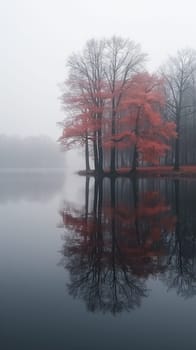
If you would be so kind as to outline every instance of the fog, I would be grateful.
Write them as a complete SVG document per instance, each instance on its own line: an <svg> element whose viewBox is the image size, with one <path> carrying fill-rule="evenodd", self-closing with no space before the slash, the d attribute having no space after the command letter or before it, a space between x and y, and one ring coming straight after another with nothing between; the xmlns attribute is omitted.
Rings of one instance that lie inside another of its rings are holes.
<svg viewBox="0 0 196 350"><path fill-rule="evenodd" d="M65 0L9 0L0 2L0 40L1 44L0 87L0 105L1 133L11 135L15 134L23 136L46 134L57 140L61 132L55 123L65 118L60 106L59 97L61 93L58 85L66 79L66 59L74 51L79 51L91 37L101 38L116 35L127 37L141 44L143 51L149 54L148 68L155 69L166 59L169 54L175 54L176 50L187 46L196 48L195 37L195 6L193 0L179 2L166 0L162 2L154 0L140 0L136 2L111 0L97 2L88 0L75 0L71 1Z"/></svg>
<svg viewBox="0 0 196 350"><path fill-rule="evenodd" d="M1 192L0 201L0 205L4 204L10 201L12 202L23 201L39 202L43 203L46 202L59 194L59 192L63 192L65 180L65 172L61 171L38 171L31 172L23 171L17 172L13 170L12 171L2 172L0 170L0 194Z"/></svg>
<svg viewBox="0 0 196 350"><path fill-rule="evenodd" d="M0 135L0 169L5 168L48 168L61 168L65 169L65 154L60 150L60 146L54 141L50 138L45 136L34 137L30 137L22 138L18 136L12 136Z"/></svg>

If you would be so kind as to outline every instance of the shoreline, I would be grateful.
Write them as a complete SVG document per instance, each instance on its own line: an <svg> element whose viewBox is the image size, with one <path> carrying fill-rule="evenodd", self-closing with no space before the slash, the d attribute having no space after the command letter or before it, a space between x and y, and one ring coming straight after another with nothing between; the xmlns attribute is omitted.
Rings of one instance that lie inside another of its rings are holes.
<svg viewBox="0 0 196 350"><path fill-rule="evenodd" d="M106 170L102 173L98 173L93 170L89 171L83 170L78 171L77 174L81 176L96 177L135 177L142 178L140 177L152 178L156 177L161 178L159 177L170 178L174 179L189 178L196 179L196 167L195 165L193 166L181 166L179 171L173 170L172 166L149 167L142 167L137 169L135 173L131 172L131 169L117 169L115 173L110 173L112 172Z"/></svg>

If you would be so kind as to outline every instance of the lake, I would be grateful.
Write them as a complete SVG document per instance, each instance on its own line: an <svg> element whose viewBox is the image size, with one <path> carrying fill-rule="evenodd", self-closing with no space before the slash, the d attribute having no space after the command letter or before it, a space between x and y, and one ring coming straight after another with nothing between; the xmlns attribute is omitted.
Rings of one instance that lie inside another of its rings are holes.
<svg viewBox="0 0 196 350"><path fill-rule="evenodd" d="M81 350L92 350L164 349L187 349L191 350L196 348L195 326L196 318L196 180L156 179L147 179L131 180L127 178L107 178L99 181L75 175L66 176L60 171L23 171L15 172L0 172L0 329L1 349L6 350Z"/></svg>

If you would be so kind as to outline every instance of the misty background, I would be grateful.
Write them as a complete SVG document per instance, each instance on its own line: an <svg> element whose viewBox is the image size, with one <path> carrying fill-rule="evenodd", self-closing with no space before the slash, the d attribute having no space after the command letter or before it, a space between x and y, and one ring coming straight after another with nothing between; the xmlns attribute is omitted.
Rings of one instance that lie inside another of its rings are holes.
<svg viewBox="0 0 196 350"><path fill-rule="evenodd" d="M25 168L65 168L65 155L60 149L59 145L52 139L47 136L34 136L23 138L18 136L14 136L0 135L0 169L5 168Z"/></svg>
<svg viewBox="0 0 196 350"><path fill-rule="evenodd" d="M38 146L34 147L31 141L16 140L16 135L22 138L32 136L48 135L55 143L62 131L56 124L65 117L61 107L59 98L61 94L59 85L67 78L66 61L70 54L81 50L84 46L86 41L93 37L97 38L108 37L115 35L129 38L141 44L142 51L149 54L148 69L155 70L167 59L168 55L175 55L178 49L189 47L196 49L195 34L195 4L193 0L181 1L175 1L140 0L136 2L112 0L101 0L97 2L90 0L75 0L71 1L65 0L8 0L0 2L0 55L1 59L0 70L0 117L1 123L0 128L1 140L1 166L10 166L25 159L25 164L29 163L36 164L32 152L28 160L25 154L25 149L33 152L32 148L38 156L38 150L43 153L42 141L38 141ZM74 165L76 169L80 167L79 161L81 157L77 152L66 155L69 164ZM54 162L56 149L49 142L45 141L48 145L48 153L51 157L51 161L55 166L59 164L59 158ZM42 163L41 157L37 157L37 166ZM12 156L15 152L19 155L19 148L22 156ZM4 136L13 136L12 140ZM16 148L10 146L16 142ZM47 155L45 165L49 162ZM25 148L21 145L25 142ZM9 155L9 161L5 160ZM6 147L2 147L4 142Z"/></svg>

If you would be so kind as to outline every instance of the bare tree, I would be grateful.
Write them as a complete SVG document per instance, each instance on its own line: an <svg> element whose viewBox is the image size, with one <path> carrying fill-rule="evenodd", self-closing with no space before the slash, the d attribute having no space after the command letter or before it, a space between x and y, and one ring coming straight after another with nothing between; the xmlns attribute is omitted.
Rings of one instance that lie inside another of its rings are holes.
<svg viewBox="0 0 196 350"><path fill-rule="evenodd" d="M95 169L102 169L102 164L103 160L102 149L101 124L104 101L102 97L102 93L104 77L104 68L103 64L105 40L97 41L93 39L88 41L82 53L75 53L70 56L67 63L68 69L68 78L66 82L66 88L62 100L63 105L65 106L69 105L74 113L76 113L73 118L74 120L77 113L76 111L78 108L78 112L86 115L85 124L83 121L83 131L85 131L85 142L86 156L89 157L89 140L93 141L93 148Z"/></svg>
<svg viewBox="0 0 196 350"><path fill-rule="evenodd" d="M88 158L89 154L89 140L92 144L94 160L94 164L96 172L103 173L103 149L102 145L103 141L104 125L103 123L109 120L111 124L111 134L115 136L116 128L116 118L118 111L118 107L124 92L132 75L140 70L145 59L145 55L141 52L140 46L132 41L118 37L113 37L108 40L93 40L88 41L82 53L78 53L72 54L68 60L68 78L65 85L66 87L62 99L63 105L71 111L71 119L76 120L81 129L80 140L84 140L86 152L86 163L88 170L89 166ZM111 171L115 172L115 145L111 151ZM71 129L69 134L65 131L64 136L71 135L75 130ZM66 119L62 126L67 126ZM63 143L63 136L61 139Z"/></svg>
<svg viewBox="0 0 196 350"><path fill-rule="evenodd" d="M108 83L108 88L111 94L111 134L113 138L116 132L116 118L118 113L118 109L121 99L130 79L134 73L139 72L143 66L144 62L145 62L146 54L142 53L141 50L140 45L136 44L135 42L128 39L122 39L121 37L117 37L113 36L112 38L106 41L105 68L105 73L106 79ZM111 151L111 172L115 172L116 149L114 145Z"/></svg>
<svg viewBox="0 0 196 350"><path fill-rule="evenodd" d="M196 71L196 52L190 49L186 49L178 51L177 55L173 57L170 57L165 66L161 70L162 74L165 80L165 85L167 100L167 110L168 114L172 120L176 123L176 130L178 135L175 141L174 152L174 170L179 170L180 166L180 143L182 130L181 125L184 118L194 113L193 106L194 108L194 98L193 94L194 88L194 78Z"/></svg>

